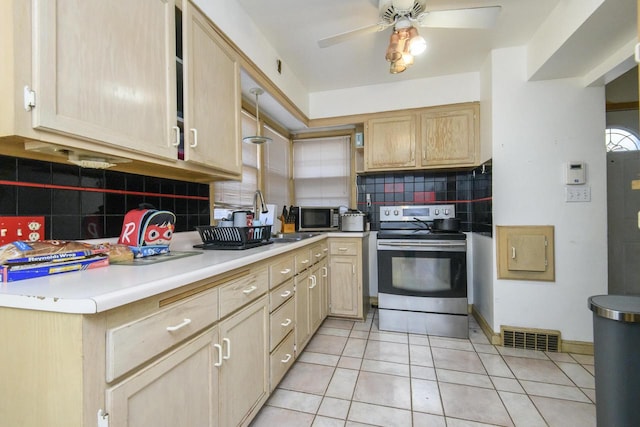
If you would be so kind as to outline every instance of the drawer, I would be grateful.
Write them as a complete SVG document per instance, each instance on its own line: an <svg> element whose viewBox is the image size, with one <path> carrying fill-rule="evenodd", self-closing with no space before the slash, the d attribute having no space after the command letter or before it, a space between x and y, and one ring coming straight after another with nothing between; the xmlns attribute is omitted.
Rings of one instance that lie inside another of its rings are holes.
<svg viewBox="0 0 640 427"><path fill-rule="evenodd" d="M164 309L145 317L114 328L108 329L106 333L106 381L110 382L195 333L218 320L218 289L211 289L182 302L175 303Z"/></svg>
<svg viewBox="0 0 640 427"><path fill-rule="evenodd" d="M289 255L284 257L273 263L269 267L269 272L270 288L274 288L288 279L290 279L295 274L294 270L295 266L295 258L293 255Z"/></svg>
<svg viewBox="0 0 640 427"><path fill-rule="evenodd" d="M231 280L225 284L221 285L219 289L220 295L220 318L224 317L261 296L268 290L268 269L265 267L252 271L240 277Z"/></svg>
<svg viewBox="0 0 640 427"><path fill-rule="evenodd" d="M277 310L270 315L270 351L272 351L289 332L293 330L294 326L295 312L295 306L294 299L290 297L289 301L284 304Z"/></svg>
<svg viewBox="0 0 640 427"><path fill-rule="evenodd" d="M331 255L357 255L361 244L360 240L352 242L340 241L333 241L329 243L329 247Z"/></svg>
<svg viewBox="0 0 640 427"><path fill-rule="evenodd" d="M311 249L312 257L314 263L319 261L327 256L328 252L328 247L326 243L327 242L323 242L313 246Z"/></svg>
<svg viewBox="0 0 640 427"><path fill-rule="evenodd" d="M312 263L311 247L306 247L295 252L295 273L297 274L303 271L308 268Z"/></svg>
<svg viewBox="0 0 640 427"><path fill-rule="evenodd" d="M271 353L270 360L270 390L273 391L289 369L294 364L294 333L290 333L275 350Z"/></svg>
<svg viewBox="0 0 640 427"><path fill-rule="evenodd" d="M293 279L291 279L286 282L277 288L271 291L269 296L270 312L271 312L278 308L282 304L286 301L293 297L295 288Z"/></svg>

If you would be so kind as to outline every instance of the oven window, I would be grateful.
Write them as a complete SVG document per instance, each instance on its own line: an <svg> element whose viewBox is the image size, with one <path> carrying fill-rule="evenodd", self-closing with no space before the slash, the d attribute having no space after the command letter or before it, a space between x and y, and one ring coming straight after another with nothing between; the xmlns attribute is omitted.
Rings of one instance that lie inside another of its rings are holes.
<svg viewBox="0 0 640 427"><path fill-rule="evenodd" d="M390 294L427 297L431 296L446 297L467 297L466 252L432 251L378 250L378 292Z"/></svg>
<svg viewBox="0 0 640 427"><path fill-rule="evenodd" d="M435 258L416 258L392 257L392 287L398 289L409 291L427 292L436 291L436 292L450 290L452 285L451 280L451 262L449 259Z"/></svg>

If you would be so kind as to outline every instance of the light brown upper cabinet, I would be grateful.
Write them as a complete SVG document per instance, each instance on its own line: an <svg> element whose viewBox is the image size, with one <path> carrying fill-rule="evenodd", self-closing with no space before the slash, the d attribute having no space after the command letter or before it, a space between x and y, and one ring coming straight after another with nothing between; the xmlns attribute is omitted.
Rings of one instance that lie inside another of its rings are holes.
<svg viewBox="0 0 640 427"><path fill-rule="evenodd" d="M35 106L32 110L33 128L132 150L151 156L176 160L177 147L173 126L176 107L175 68L173 61L175 49L175 38L165 36L174 32L174 6L172 1L154 1L136 2L118 1L74 0L59 1L35 0L31 11L33 26L33 80L25 75L23 82L35 91Z"/></svg>
<svg viewBox="0 0 640 427"><path fill-rule="evenodd" d="M408 111L404 113L369 119L365 125L365 160L364 171L404 170L469 167L476 166L479 159L479 103L463 103Z"/></svg>
<svg viewBox="0 0 640 427"><path fill-rule="evenodd" d="M196 163L240 176L242 167L241 134L241 114L240 72L239 63L234 53L226 46L209 21L192 3L184 2L186 20L183 24L183 38L186 42L184 61L184 159L189 162Z"/></svg>
<svg viewBox="0 0 640 427"><path fill-rule="evenodd" d="M238 179L241 173L241 102L239 57L216 26L187 0L143 1L138 2L89 0L8 0L5 14L0 15L0 40L5 40L0 72L3 78L0 82L0 154L65 163L69 153L115 161L115 170L147 175L206 182L221 178Z"/></svg>
<svg viewBox="0 0 640 427"><path fill-rule="evenodd" d="M463 106L444 107L427 111L420 114L420 139L422 151L421 158L422 167L441 166L475 166L479 156L478 131L478 123L479 107L476 103Z"/></svg>
<svg viewBox="0 0 640 427"><path fill-rule="evenodd" d="M371 119L367 121L365 129L366 140L365 145L365 170L407 169L415 167L416 125L416 118L415 113L399 116Z"/></svg>

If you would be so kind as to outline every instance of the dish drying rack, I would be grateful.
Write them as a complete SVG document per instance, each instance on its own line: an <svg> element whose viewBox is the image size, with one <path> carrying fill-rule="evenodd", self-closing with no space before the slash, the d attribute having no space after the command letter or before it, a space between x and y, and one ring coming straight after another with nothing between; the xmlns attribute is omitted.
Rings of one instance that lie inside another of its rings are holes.
<svg viewBox="0 0 640 427"><path fill-rule="evenodd" d="M195 228L199 233L203 243L192 246L195 248L224 250L227 249L233 250L248 249L272 243L271 239L271 226L233 227L221 227L207 225L209 226L196 226Z"/></svg>

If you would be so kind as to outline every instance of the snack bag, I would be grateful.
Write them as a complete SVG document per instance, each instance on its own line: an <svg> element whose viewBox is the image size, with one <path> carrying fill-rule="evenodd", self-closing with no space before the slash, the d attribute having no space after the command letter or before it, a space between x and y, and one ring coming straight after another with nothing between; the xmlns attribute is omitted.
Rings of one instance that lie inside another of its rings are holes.
<svg viewBox="0 0 640 427"><path fill-rule="evenodd" d="M168 253L171 240L175 226L176 215L169 211L156 210L152 206L142 204L139 208L129 211L125 216L121 233L117 244L128 245L132 250L136 258L160 254Z"/></svg>

